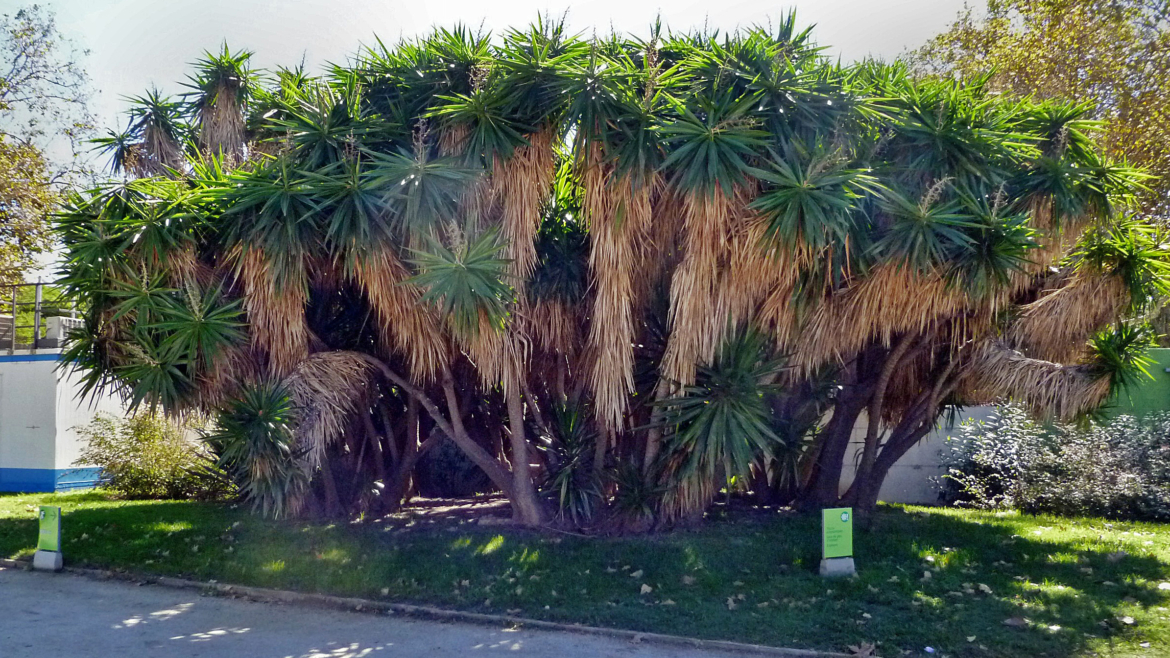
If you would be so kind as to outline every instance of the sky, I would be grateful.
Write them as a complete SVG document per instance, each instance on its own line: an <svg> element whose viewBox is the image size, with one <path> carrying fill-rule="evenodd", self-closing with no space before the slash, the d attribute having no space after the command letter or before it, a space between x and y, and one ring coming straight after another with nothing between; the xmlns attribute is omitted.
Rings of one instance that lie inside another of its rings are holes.
<svg viewBox="0 0 1170 658"><path fill-rule="evenodd" d="M825 53L847 62L870 56L891 59L918 46L953 23L965 0L781 0L777 2L734 0L651 0L594 0L587 2L557 2L545 0L34 0L55 10L60 32L88 53L81 61L93 82L92 110L100 129L124 127L125 96L140 95L154 85L166 93L179 93L193 62L206 50L218 48L226 40L232 49L253 50L253 67L295 66L303 61L310 72L321 72L325 64L346 61L363 44L373 43L376 36L388 44L427 33L434 27L461 23L496 33L532 22L540 12L565 17L572 32L585 34L615 31L644 36L658 15L670 29L684 33L702 27L727 31L777 20L793 9L801 26L814 25L813 40L826 48ZM52 279L56 254L46 254L40 267L28 279ZM0 14L11 13L33 0L0 0Z"/></svg>

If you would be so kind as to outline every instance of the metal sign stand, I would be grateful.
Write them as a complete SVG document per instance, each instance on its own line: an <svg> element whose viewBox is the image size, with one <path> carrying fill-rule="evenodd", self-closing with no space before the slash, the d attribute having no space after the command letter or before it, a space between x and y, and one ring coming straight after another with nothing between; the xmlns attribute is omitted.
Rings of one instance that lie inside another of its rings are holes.
<svg viewBox="0 0 1170 658"><path fill-rule="evenodd" d="M856 575L856 568L853 556L853 508L832 508L822 510L822 534L823 558L820 563L820 575L826 577L846 577Z"/></svg>

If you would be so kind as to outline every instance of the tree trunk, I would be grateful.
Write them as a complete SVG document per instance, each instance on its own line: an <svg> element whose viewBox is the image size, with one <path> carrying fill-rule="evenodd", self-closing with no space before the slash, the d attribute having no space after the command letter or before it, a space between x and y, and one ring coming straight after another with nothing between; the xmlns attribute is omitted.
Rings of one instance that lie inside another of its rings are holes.
<svg viewBox="0 0 1170 658"><path fill-rule="evenodd" d="M904 454L927 434L933 426L933 422L928 421L923 423L918 427L900 436L891 436L874 463L872 469L864 480L858 480L854 489L854 506L858 514L867 519L876 508L882 485L891 468Z"/></svg>
<svg viewBox="0 0 1170 658"><path fill-rule="evenodd" d="M568 365L567 360L568 356L562 355L557 358L557 366L555 374L555 392L557 396L556 404L563 404L567 399L567 394L566 381Z"/></svg>
<svg viewBox="0 0 1170 658"><path fill-rule="evenodd" d="M953 357L941 370L930 389L924 390L914 404L910 406L902 421L893 431L874 463L873 468L866 478L855 480L852 495L855 507L864 518L869 518L877 505L881 487L891 467L912 447L935 427L942 400L954 390L958 379L952 379L951 374L957 362Z"/></svg>
<svg viewBox="0 0 1170 658"><path fill-rule="evenodd" d="M551 438L556 436L538 401L538 399L527 382L522 381L525 406L540 429L547 436Z"/></svg>
<svg viewBox="0 0 1170 658"><path fill-rule="evenodd" d="M398 509L402 504L410 485L411 475L420 455L417 428L417 410L415 416L413 425L408 419L407 432L407 437L399 457L395 464L394 474L386 486L385 497L392 509Z"/></svg>
<svg viewBox="0 0 1170 658"><path fill-rule="evenodd" d="M861 412L865 409L869 391L873 387L860 383L852 387L842 390L833 409L832 417L822 432L823 443L817 459L817 470L803 497L802 506L809 510L836 505L840 497L839 488L844 459L847 452L852 431ZM849 390L854 388L862 390Z"/></svg>
<svg viewBox="0 0 1170 658"><path fill-rule="evenodd" d="M341 515L340 501L336 485L329 458L327 452L322 455L320 469L325 498L325 504L324 513L326 517L333 517Z"/></svg>
<svg viewBox="0 0 1170 658"><path fill-rule="evenodd" d="M595 473L600 474L603 470L608 449L614 442L611 437L613 436L613 432L610 428L601 427L597 433L594 449L593 468Z"/></svg>
<svg viewBox="0 0 1170 658"><path fill-rule="evenodd" d="M513 509L513 519L527 526L538 526L544 523L544 514L532 478L528 448L524 423L524 407L518 382L513 382L513 386L509 386L505 395L509 418L510 445L512 454L512 493L510 497Z"/></svg>
<svg viewBox="0 0 1170 658"><path fill-rule="evenodd" d="M435 418L436 423L446 431L459 448L488 475L493 482L509 499L513 500L513 484L510 472L469 436L463 424L459 403L450 371L444 368L442 384L447 402L450 424L445 428L446 422L440 422L440 418Z"/></svg>
<svg viewBox="0 0 1170 658"><path fill-rule="evenodd" d="M661 448L663 429L661 425L662 415L660 407L655 407L651 415L650 427L647 432L645 450L642 468L643 473L649 475ZM660 401L666 398L669 393L669 384L664 378L660 378L655 393L655 400Z"/></svg>
<svg viewBox="0 0 1170 658"><path fill-rule="evenodd" d="M367 435L372 443L374 448L371 455L377 479L385 484L387 479L387 474L385 460L386 456L385 447L386 442L383 435L391 433L388 424L380 434L375 428L368 412L363 417L363 421L366 429Z"/></svg>
<svg viewBox="0 0 1170 658"><path fill-rule="evenodd" d="M777 504L780 497L778 491L770 480L769 474L772 469L766 461L762 461L752 469L750 481L754 499L757 505L765 506Z"/></svg>
<svg viewBox="0 0 1170 658"><path fill-rule="evenodd" d="M416 400L423 406L439 428L448 435L467 456L488 475L489 479L511 500L513 491L511 473L505 468L469 436L463 424L459 403L450 369L443 366L441 383L448 409L449 420L429 397L378 359L366 355L362 355L367 361Z"/></svg>
<svg viewBox="0 0 1170 658"><path fill-rule="evenodd" d="M867 428L861 460L854 479L856 481L863 481L867 479L876 458L880 436L879 432L884 408L884 401L889 382L895 369L911 346L916 335L907 333L898 343L886 358L876 385L875 390L867 411Z"/></svg>
<svg viewBox="0 0 1170 658"><path fill-rule="evenodd" d="M412 408L408 410L408 438L402 458L398 464L392 482L387 488L387 495L396 509L404 503L410 492L414 469L420 459L447 435L441 431L432 431L425 441L419 443L417 406L413 405L412 399Z"/></svg>

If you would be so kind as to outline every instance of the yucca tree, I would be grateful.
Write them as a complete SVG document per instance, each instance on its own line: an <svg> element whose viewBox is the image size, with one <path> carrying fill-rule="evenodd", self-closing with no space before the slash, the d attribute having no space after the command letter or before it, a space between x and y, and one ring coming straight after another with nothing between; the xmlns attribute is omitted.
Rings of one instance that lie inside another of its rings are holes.
<svg viewBox="0 0 1170 658"><path fill-rule="evenodd" d="M708 364L697 369L694 383L683 388L676 397L658 402L665 409L660 421L676 429L661 456L663 475L681 485L669 489L663 503L663 512L668 515L682 517L699 514L708 506L721 482L730 489L733 478L748 479L761 460L769 460L781 442L772 427L768 396L776 390L775 384L782 362L773 356L772 342L758 331L747 329L732 333L723 341L717 354Z"/></svg>
<svg viewBox="0 0 1170 658"><path fill-rule="evenodd" d="M1129 210L1143 174L1100 158L1084 106L1006 101L985 91L986 79L914 81L900 64L829 62L790 15L777 26L726 34L674 34L657 24L646 39L574 37L549 19L493 37L458 27L390 47L380 42L318 78L296 68L268 74L248 69L249 54L223 49L198 63L187 105L149 94L133 112L129 131L101 141L123 181L78 194L60 218L67 284L88 312L68 355L85 373L86 391L114 387L134 403L217 415L216 447L246 496L268 514L382 512L401 504L418 486L417 467L448 439L511 501L518 522L646 528L650 510L660 525L699 518L720 489L772 488L773 498L816 506L847 501L867 511L891 465L953 407L1013 397L1060 419L1089 413L1141 374L1142 318L1167 292L1165 236ZM853 429L864 415L865 432L855 484L842 497L840 477Z"/></svg>
<svg viewBox="0 0 1170 658"><path fill-rule="evenodd" d="M109 166L112 173L138 177L161 176L171 175L172 171L181 171L186 162L184 150L189 136L189 130L185 118L185 109L182 103L162 95L157 89L152 89L143 96L126 99L132 106L127 127L123 132L107 131L107 136L93 140L96 150L110 157Z"/></svg>
<svg viewBox="0 0 1170 658"><path fill-rule="evenodd" d="M111 174L130 176L134 149L136 145L136 138L131 128L132 124L120 132L107 128L106 135L92 139L93 150L109 157L108 167Z"/></svg>
<svg viewBox="0 0 1170 658"><path fill-rule="evenodd" d="M566 117L573 130L572 175L581 188L581 214L589 229L589 261L593 290L587 346L591 359L587 381L594 397L593 412L603 431L595 447L594 469L600 470L604 466L608 449L637 450L625 434L631 395L635 393L635 345L639 336L638 310L646 304L660 274L660 264L671 244L654 240L672 229L673 220L667 220L658 235L652 221L654 203L661 201L662 185L658 169L662 161L663 143L658 131L658 115L665 109L666 93L673 80L660 56L661 32L658 27L646 42L624 43L615 40L592 44L588 53L566 70L561 91L572 99Z"/></svg>
<svg viewBox="0 0 1170 658"><path fill-rule="evenodd" d="M246 139L245 120L252 76L248 64L253 53L246 51L232 52L225 41L220 52L206 51L202 57L193 64L197 72L190 77L187 86L192 90L188 95L198 127L198 145L205 153L235 159L242 157Z"/></svg>
<svg viewBox="0 0 1170 658"><path fill-rule="evenodd" d="M887 109L898 121L873 167L897 167L875 209L882 226L869 253L878 258L867 276L833 294L816 311L797 345L796 359L808 367L855 354L822 448L816 475L809 485L809 503L826 504L836 500L840 467L853 423L864 410L869 421L857 482L846 496L863 509L873 506L885 471L932 427L942 406L1005 396L1033 400L1038 412L1067 417L1101 405L1111 391L1102 377L1087 376L1090 370L1066 369L1017 353L1012 356L997 347L999 332L1031 333L1004 312L1048 292L1039 269L1093 221L1113 221L1115 201L1124 203L1140 185L1139 174L1100 162L1093 151L1049 143L1049 135L1089 129L1072 113L1063 114L1067 129L1025 133L1046 110L1042 107L1025 114L1017 107L998 107L982 95L980 81L973 84L939 83L937 89L911 83L899 72L881 82L915 90ZM1095 176L1061 179L1061 187L1049 191L1034 178L1048 175L1045 158L1070 161L1062 166L1097 172ZM1094 328L1121 320L1121 305L1094 317ZM1079 348L1091 334L1064 335L1079 358L1094 358ZM1075 324L1079 308L1066 307L1064 320ZM1035 355L1050 359L1052 351ZM981 372L998 375L984 380Z"/></svg>
<svg viewBox="0 0 1170 658"><path fill-rule="evenodd" d="M530 470L531 454L525 420L525 396L530 410L536 407L531 393L525 392L531 339L526 320L534 314L524 290L537 263L536 240L542 217L541 209L551 190L556 166L556 146L562 134L561 121L565 104L564 96L557 94L558 71L580 46L564 33L563 24L541 21L526 31L509 31L494 58L488 59L484 47L442 48L438 52L466 53L475 55L468 92L437 97L445 103L431 112L441 123L447 149L484 168L482 186L461 204L464 217L483 225L498 227L506 269L503 273L514 292L508 318L498 322L491 313L483 313L481 324L466 343L469 357L475 362L485 388L499 387L507 405L514 506L521 521L535 525L546 516L536 500L535 480Z"/></svg>

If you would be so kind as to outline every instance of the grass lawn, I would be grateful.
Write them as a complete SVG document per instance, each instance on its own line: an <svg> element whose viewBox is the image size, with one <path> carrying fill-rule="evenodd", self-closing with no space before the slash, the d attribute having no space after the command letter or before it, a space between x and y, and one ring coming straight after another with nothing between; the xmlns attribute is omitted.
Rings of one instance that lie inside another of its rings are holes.
<svg viewBox="0 0 1170 658"><path fill-rule="evenodd" d="M709 638L842 651L862 641L877 642L880 656L944 656L1170 656L1170 583L1170 536L1170 526L906 507L884 507L870 531L859 531L855 539L859 578L826 582L815 573L819 558L819 520L774 510L717 511L702 529L646 537L592 538L481 525L453 518L400 518L348 525L264 521L230 505L166 501L120 501L100 492L0 496L0 557L28 557L34 551L36 506L61 505L64 513L64 552L67 563L241 584L442 605L451 608Z"/></svg>

